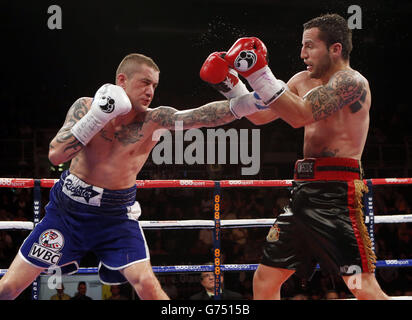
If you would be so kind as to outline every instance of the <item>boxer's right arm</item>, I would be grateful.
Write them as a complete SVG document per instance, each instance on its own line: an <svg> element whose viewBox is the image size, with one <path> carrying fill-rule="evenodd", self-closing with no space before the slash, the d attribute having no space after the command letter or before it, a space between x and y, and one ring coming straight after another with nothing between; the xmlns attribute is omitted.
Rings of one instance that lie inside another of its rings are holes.
<svg viewBox="0 0 412 320"><path fill-rule="evenodd" d="M84 99L80 99L75 102L69 111L66 118L65 123L51 143L49 151L49 159L54 164L59 164L71 160L83 147L87 145L92 138L111 120L120 115L128 113L132 108L131 102L123 88L119 86L111 84L106 84L98 89L91 104L90 110L86 105Z"/></svg>
<svg viewBox="0 0 412 320"><path fill-rule="evenodd" d="M279 118L279 117L272 109L269 109L258 112L252 114L245 117L254 124L257 125L263 125L271 122Z"/></svg>
<svg viewBox="0 0 412 320"><path fill-rule="evenodd" d="M83 145L75 138L71 132L71 129L75 123L76 123L88 112L91 98L80 98L76 101L75 101L67 113L65 121L62 127L58 132L51 142L49 146L49 160L55 165L66 162L70 160L74 157L83 149Z"/></svg>
<svg viewBox="0 0 412 320"><path fill-rule="evenodd" d="M110 121L120 115L124 115L131 111L132 107L130 100L123 88L117 85L109 84L105 84L97 90L89 111L77 122L71 127L71 132L83 145L87 145L92 138Z"/></svg>

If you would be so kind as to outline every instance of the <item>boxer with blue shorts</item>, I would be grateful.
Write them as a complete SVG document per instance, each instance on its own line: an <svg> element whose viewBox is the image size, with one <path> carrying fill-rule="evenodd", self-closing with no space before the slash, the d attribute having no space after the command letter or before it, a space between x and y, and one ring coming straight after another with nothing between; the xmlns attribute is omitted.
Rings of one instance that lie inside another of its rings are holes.
<svg viewBox="0 0 412 320"><path fill-rule="evenodd" d="M88 251L94 252L99 260L99 275L102 282L112 284L128 281L141 299L168 299L151 267L149 252L139 221L140 207L136 200L136 178L160 137L159 132L177 129L176 122L183 123L183 129L220 126L233 121L238 117L258 111L254 94L233 89L238 94L226 96L229 100L211 102L197 108L181 111L168 106L149 108L159 81L160 70L152 59L142 54L132 53L123 58L116 71L116 84L105 84L98 89L93 97L82 97L76 100L68 111L63 125L49 145L48 159L55 166L70 161L69 171L64 172L50 192L50 203L46 207L46 215L24 242L5 275L0 280L0 299L14 299L37 278L43 270L58 266L63 274L76 272L81 258Z"/></svg>
<svg viewBox="0 0 412 320"><path fill-rule="evenodd" d="M149 259L149 252L143 232L138 220L141 213L140 204L135 201L136 195L136 186L121 190L109 190L89 185L66 170L50 192L50 201L46 207L46 215L24 242L20 249L21 256L29 263L42 268L48 268L52 266L60 266L63 274L76 272L79 266L81 258L89 251L94 252L99 260L99 275L102 282L108 284L118 284L128 282L118 270L137 262Z"/></svg>

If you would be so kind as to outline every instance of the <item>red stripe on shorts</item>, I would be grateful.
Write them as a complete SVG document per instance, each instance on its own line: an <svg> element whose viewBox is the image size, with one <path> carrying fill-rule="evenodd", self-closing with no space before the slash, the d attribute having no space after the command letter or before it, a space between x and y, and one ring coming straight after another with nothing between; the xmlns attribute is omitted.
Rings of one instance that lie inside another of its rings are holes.
<svg viewBox="0 0 412 320"><path fill-rule="evenodd" d="M361 258L362 268L362 272L369 272L368 264L368 260L364 243L359 229L357 220L356 216L355 201L355 186L354 181L347 181L348 186L347 199L348 203L349 215L354 233L357 241L359 253Z"/></svg>

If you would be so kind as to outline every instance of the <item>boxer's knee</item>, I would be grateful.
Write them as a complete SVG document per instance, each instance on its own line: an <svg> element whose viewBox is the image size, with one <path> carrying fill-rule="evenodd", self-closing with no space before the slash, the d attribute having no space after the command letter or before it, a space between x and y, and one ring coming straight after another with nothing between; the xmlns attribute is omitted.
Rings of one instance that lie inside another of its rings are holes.
<svg viewBox="0 0 412 320"><path fill-rule="evenodd" d="M146 274L146 275L141 276L139 280L135 284L135 288L140 297L150 299L156 295L156 293L160 288L160 284L158 280L155 276L150 274Z"/></svg>
<svg viewBox="0 0 412 320"><path fill-rule="evenodd" d="M140 277L139 279L133 286L135 290L139 297L143 300L168 300L169 298L166 294L161 287L160 283L154 274L148 274Z"/></svg>
<svg viewBox="0 0 412 320"><path fill-rule="evenodd" d="M16 298L20 293L18 286L13 282L6 279L2 279L1 281L0 279L0 300L12 300Z"/></svg>
<svg viewBox="0 0 412 320"><path fill-rule="evenodd" d="M168 299L168 297L162 289L160 283L155 275L152 270L151 266L149 262L142 263L138 263L131 266L122 271L123 274L129 282L133 287L140 298L144 300L149 300Z"/></svg>
<svg viewBox="0 0 412 320"><path fill-rule="evenodd" d="M294 271L285 269L278 268L274 268L263 265L259 265L254 275L253 280L253 285L254 299L260 300L267 299L280 299L280 292L282 284L294 273Z"/></svg>

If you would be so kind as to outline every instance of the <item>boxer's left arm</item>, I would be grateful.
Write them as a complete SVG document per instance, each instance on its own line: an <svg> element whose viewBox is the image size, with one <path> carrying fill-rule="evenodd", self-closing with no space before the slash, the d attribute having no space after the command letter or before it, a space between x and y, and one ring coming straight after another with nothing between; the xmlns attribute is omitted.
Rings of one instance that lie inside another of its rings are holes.
<svg viewBox="0 0 412 320"><path fill-rule="evenodd" d="M311 123L325 119L346 106L352 105L365 97L367 93L365 80L358 74L354 71L350 70L343 70L337 72L332 76L327 84L315 88L310 91L302 98L288 90L281 97L268 106L285 121L295 128L302 127Z"/></svg>
<svg viewBox="0 0 412 320"><path fill-rule="evenodd" d="M158 128L163 128L171 130L175 130L177 122L182 122L183 129L199 128L204 127L214 127L224 125L242 117L260 111L261 106L257 104L260 100L255 97L254 93L250 93L224 101L217 101L206 104L197 108L180 111L172 107L162 106L152 110L147 118L155 123L156 123Z"/></svg>
<svg viewBox="0 0 412 320"><path fill-rule="evenodd" d="M230 102L227 100L223 101L215 101L194 109L180 111L172 107L163 106L153 109L150 114L148 119L156 123L159 128L163 128L171 130L174 130L178 121L182 121L183 129L206 127L213 127L223 125L231 122L236 119L229 107Z"/></svg>

